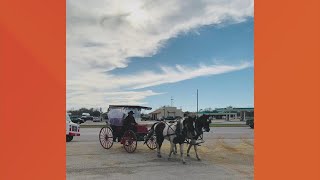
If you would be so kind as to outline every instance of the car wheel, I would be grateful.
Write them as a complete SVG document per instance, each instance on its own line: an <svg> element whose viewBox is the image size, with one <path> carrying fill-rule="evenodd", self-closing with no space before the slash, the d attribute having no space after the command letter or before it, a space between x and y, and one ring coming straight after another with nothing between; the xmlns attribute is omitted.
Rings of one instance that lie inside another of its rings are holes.
<svg viewBox="0 0 320 180"><path fill-rule="evenodd" d="M254 129L254 124L250 124L250 128Z"/></svg>
<svg viewBox="0 0 320 180"><path fill-rule="evenodd" d="M66 138L66 142L69 142L73 140L73 136L67 135Z"/></svg>

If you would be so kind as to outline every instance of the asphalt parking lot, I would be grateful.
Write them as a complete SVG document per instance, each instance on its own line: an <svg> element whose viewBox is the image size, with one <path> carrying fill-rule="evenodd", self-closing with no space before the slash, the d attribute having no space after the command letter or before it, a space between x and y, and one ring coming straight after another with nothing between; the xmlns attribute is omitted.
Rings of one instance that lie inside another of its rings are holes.
<svg viewBox="0 0 320 180"><path fill-rule="evenodd" d="M211 131L205 134L204 138L206 142L199 147L198 151L201 161L197 161L192 147L190 154L191 157L185 157L187 164L182 164L178 155L175 155L168 161L169 144L166 140L162 148L162 158L157 158L155 150L151 150L141 142L138 142L137 150L132 154L127 153L120 144L115 143L111 149L107 150L102 148L98 140L99 128L81 128L81 137L76 137L73 141L67 144L67 179L133 179L137 179L141 180L148 179L219 179L253 179L253 157L254 135L253 130L248 127L220 127L216 128L211 128Z"/></svg>

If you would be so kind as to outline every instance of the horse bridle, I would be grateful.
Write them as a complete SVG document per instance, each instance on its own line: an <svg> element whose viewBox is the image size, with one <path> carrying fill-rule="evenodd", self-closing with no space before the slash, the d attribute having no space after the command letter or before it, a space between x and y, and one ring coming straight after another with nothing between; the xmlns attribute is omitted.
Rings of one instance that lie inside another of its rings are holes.
<svg viewBox="0 0 320 180"><path fill-rule="evenodd" d="M196 122L195 124L195 128L196 130L197 135L198 133L200 134L195 136L197 136L199 137L195 140L202 140L204 143L203 137L203 133L206 132L204 129L203 123L201 129L198 128L197 126L198 126Z"/></svg>

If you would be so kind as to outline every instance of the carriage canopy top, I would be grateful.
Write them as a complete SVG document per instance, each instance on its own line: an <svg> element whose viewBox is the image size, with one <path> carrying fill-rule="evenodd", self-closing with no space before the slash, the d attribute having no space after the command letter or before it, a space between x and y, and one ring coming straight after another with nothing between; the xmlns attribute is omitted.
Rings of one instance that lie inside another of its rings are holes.
<svg viewBox="0 0 320 180"><path fill-rule="evenodd" d="M137 109L141 110L142 109L149 110L153 109L150 107L142 106L128 105L109 105L109 108L128 108Z"/></svg>
<svg viewBox="0 0 320 180"><path fill-rule="evenodd" d="M109 123L112 125L118 126L122 126L123 124L123 120L128 114L128 112L133 111L134 113L134 115L133 115L137 123L140 121L141 121L141 109L150 110L153 108L149 107L141 106L123 105L110 105L108 111L108 115Z"/></svg>

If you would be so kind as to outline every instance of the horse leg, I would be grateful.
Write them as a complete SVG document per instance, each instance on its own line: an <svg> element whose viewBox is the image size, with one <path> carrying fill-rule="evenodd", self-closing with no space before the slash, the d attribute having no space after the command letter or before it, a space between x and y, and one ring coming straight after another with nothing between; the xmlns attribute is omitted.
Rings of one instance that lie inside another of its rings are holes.
<svg viewBox="0 0 320 180"><path fill-rule="evenodd" d="M173 153L175 145L171 140L170 143L170 152L168 158L169 160L171 157L172 152Z"/></svg>
<svg viewBox="0 0 320 180"><path fill-rule="evenodd" d="M190 157L189 152L192 146L193 141L192 139L188 147L187 152L187 157Z"/></svg>
<svg viewBox="0 0 320 180"><path fill-rule="evenodd" d="M183 142L181 145L180 143L180 151L182 163L185 164L186 163L183 155L183 144L184 146Z"/></svg>
<svg viewBox="0 0 320 180"><path fill-rule="evenodd" d="M163 142L164 141L164 137L157 136L157 142L156 140L157 150L157 157L161 158L162 157L161 154L160 150Z"/></svg>
<svg viewBox="0 0 320 180"><path fill-rule="evenodd" d="M201 160L198 155L197 150L197 146L199 145L194 145L194 148L197 160L201 161L199 160Z"/></svg>
<svg viewBox="0 0 320 180"><path fill-rule="evenodd" d="M177 153L177 147L175 143L174 146L174 150L173 154L176 155Z"/></svg>

